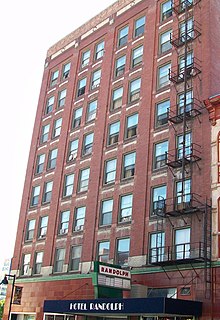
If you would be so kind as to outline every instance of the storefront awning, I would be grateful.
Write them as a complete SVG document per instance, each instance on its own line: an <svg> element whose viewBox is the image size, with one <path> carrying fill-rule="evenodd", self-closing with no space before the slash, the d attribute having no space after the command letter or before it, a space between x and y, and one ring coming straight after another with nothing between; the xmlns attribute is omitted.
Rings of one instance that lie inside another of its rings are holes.
<svg viewBox="0 0 220 320"><path fill-rule="evenodd" d="M121 299L103 298L92 300L46 300L44 303L44 312L47 313L83 314L98 315L153 315L188 316L202 316L202 302L196 301L175 299L169 298L157 297L159 298L141 298Z"/></svg>

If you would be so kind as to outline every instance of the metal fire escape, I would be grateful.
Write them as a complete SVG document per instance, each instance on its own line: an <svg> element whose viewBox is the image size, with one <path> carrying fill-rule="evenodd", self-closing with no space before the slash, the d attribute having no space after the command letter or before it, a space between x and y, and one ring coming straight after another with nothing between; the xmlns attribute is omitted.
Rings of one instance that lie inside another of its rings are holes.
<svg viewBox="0 0 220 320"><path fill-rule="evenodd" d="M201 122L200 116L204 109L201 102L194 95L194 80L201 74L201 63L193 54L193 44L197 38L201 36L201 29L199 24L194 18L194 8L199 5L200 0L179 0L177 5L174 1L173 10L179 19L179 28L171 36L170 42L178 52L179 62L177 66L170 69L169 74L169 79L175 86L177 93L180 86L183 90L181 94L181 99L177 102L175 110L169 110L168 120L175 132L175 136L177 131L181 138L177 148L168 152L166 156L166 163L171 172L174 177L178 177L178 191L173 199L165 199L161 197L154 203L154 213L157 217L157 230L163 230L164 226L164 220L168 219L172 227L174 219L182 219L186 226L191 226L192 222L197 219L202 235L197 243L186 243L179 245L161 247L161 238L158 243L157 248L151 249L150 256L150 260L152 264L161 266L166 273L166 266L176 266L179 271L178 265L190 263L196 274L195 263L202 263L204 270L205 292L206 297L209 297L211 286L211 203L201 194L192 193L191 185L187 187L187 182L193 178L193 171L195 167L200 170L200 161L202 161L202 152L200 144L192 143L189 129L193 127L193 122L197 120Z"/></svg>

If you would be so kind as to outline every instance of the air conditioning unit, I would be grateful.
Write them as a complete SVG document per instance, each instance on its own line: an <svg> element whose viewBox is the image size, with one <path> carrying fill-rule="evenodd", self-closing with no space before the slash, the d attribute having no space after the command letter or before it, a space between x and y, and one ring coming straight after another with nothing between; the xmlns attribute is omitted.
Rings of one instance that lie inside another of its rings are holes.
<svg viewBox="0 0 220 320"><path fill-rule="evenodd" d="M75 159L76 158L76 154L70 154L68 158L68 161L71 161Z"/></svg>
<svg viewBox="0 0 220 320"><path fill-rule="evenodd" d="M39 237L40 239L45 238L45 235L43 234L42 233Z"/></svg>
<svg viewBox="0 0 220 320"><path fill-rule="evenodd" d="M84 226L82 225L77 226L75 227L75 231L82 231Z"/></svg>
<svg viewBox="0 0 220 320"><path fill-rule="evenodd" d="M129 217L123 217L121 221L123 222L127 222L131 221L131 216L127 216Z"/></svg>
<svg viewBox="0 0 220 320"><path fill-rule="evenodd" d="M67 233L67 229L60 229L59 235L60 233L60 235L65 234Z"/></svg>

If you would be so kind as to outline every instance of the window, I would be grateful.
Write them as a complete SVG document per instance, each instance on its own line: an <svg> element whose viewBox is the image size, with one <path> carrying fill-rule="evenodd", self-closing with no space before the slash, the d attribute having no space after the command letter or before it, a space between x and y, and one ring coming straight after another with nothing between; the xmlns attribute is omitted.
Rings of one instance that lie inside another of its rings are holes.
<svg viewBox="0 0 220 320"><path fill-rule="evenodd" d="M45 154L40 154L42 155L38 155L37 158L35 172L35 174L39 174L43 172L44 163L45 159Z"/></svg>
<svg viewBox="0 0 220 320"><path fill-rule="evenodd" d="M59 72L59 70L57 70L53 72L52 71L50 83L50 87L52 87L56 85L58 80Z"/></svg>
<svg viewBox="0 0 220 320"><path fill-rule="evenodd" d="M190 205L191 195L191 180L189 179L184 180L186 181L178 181L176 185L176 206L177 210L180 210L185 209Z"/></svg>
<svg viewBox="0 0 220 320"><path fill-rule="evenodd" d="M82 250L82 246L80 245L76 246L72 246L71 250L70 261L70 270L73 271L78 271L80 267L80 262Z"/></svg>
<svg viewBox="0 0 220 320"><path fill-rule="evenodd" d="M166 100L166 101L161 102L156 105L156 112L155 123L155 127L157 128L164 125L168 124L168 118L170 107L170 100Z"/></svg>
<svg viewBox="0 0 220 320"><path fill-rule="evenodd" d="M104 41L102 41L96 45L95 52L95 58L94 56L95 60L101 59L99 58L103 57L104 53Z"/></svg>
<svg viewBox="0 0 220 320"><path fill-rule="evenodd" d="M136 20L135 23L134 37L136 37L141 36L144 32L146 17L144 17L146 16L142 17Z"/></svg>
<svg viewBox="0 0 220 320"><path fill-rule="evenodd" d="M120 201L120 208L119 221L122 222L126 222L131 221L132 213L132 211L133 195L131 194L127 195L125 195L121 196Z"/></svg>
<svg viewBox="0 0 220 320"><path fill-rule="evenodd" d="M48 220L48 216L44 216L40 218L39 233L39 238L45 238L47 231Z"/></svg>
<svg viewBox="0 0 220 320"><path fill-rule="evenodd" d="M113 203L113 199L106 199L108 200L103 200L101 204L101 211L100 224L101 226L106 225L110 225L112 223L112 219Z"/></svg>
<svg viewBox="0 0 220 320"><path fill-rule="evenodd" d="M84 206L82 207L76 208L75 215L74 231L79 231L83 230L85 219L86 207Z"/></svg>
<svg viewBox="0 0 220 320"><path fill-rule="evenodd" d="M74 174L69 174L65 176L64 182L63 197L71 196L73 192L74 180Z"/></svg>
<svg viewBox="0 0 220 320"><path fill-rule="evenodd" d="M46 182L44 186L43 201L41 202L46 203L50 203L52 195L52 192L53 182L51 181L47 182Z"/></svg>
<svg viewBox="0 0 220 320"><path fill-rule="evenodd" d="M161 54L166 52L170 50L171 48L172 50L172 45L170 41L171 37L171 35L172 31L170 30L168 31L167 31L161 34L160 37L159 42L160 46L159 47L159 51Z"/></svg>
<svg viewBox="0 0 220 320"><path fill-rule="evenodd" d="M64 106L65 104L66 94L67 90L65 89L61 91L60 90L58 97L58 108L60 108Z"/></svg>
<svg viewBox="0 0 220 320"><path fill-rule="evenodd" d="M53 138L58 137L60 135L61 131L62 122L62 118L58 118L60 119L56 119L54 123L53 132Z"/></svg>
<svg viewBox="0 0 220 320"><path fill-rule="evenodd" d="M133 153L129 153L125 155L124 156L123 163L123 167L122 178L129 178L134 176L135 170L136 153L137 152L131 152Z"/></svg>
<svg viewBox="0 0 220 320"><path fill-rule="evenodd" d="M90 102L89 103L87 109L86 121L88 122L94 120L96 118L97 106L97 100L95 100Z"/></svg>
<svg viewBox="0 0 220 320"><path fill-rule="evenodd" d="M129 87L129 102L132 102L138 100L140 96L141 79L142 78L137 78L139 79L136 79L130 82Z"/></svg>
<svg viewBox="0 0 220 320"><path fill-rule="evenodd" d="M31 254L24 254L23 257L22 262L22 266L21 275L22 275L26 276L29 275L30 262Z"/></svg>
<svg viewBox="0 0 220 320"><path fill-rule="evenodd" d="M115 122L109 125L108 138L108 143L106 144L110 145L114 144L118 142L120 127L120 121L116 121L118 122Z"/></svg>
<svg viewBox="0 0 220 320"><path fill-rule="evenodd" d="M35 255L34 270L34 274L41 274L41 270L43 259L43 252L36 252Z"/></svg>
<svg viewBox="0 0 220 320"><path fill-rule="evenodd" d="M142 64L143 54L143 45L140 46L132 50L132 68L137 66L138 65Z"/></svg>
<svg viewBox="0 0 220 320"><path fill-rule="evenodd" d="M156 232L158 233L154 233L150 234L150 245L149 262L152 263L159 262L164 260L164 258L165 234L164 232Z"/></svg>
<svg viewBox="0 0 220 320"><path fill-rule="evenodd" d="M112 160L107 160L105 163L105 171L104 180L104 184L109 184L114 182L116 177L116 168L117 160L115 159L110 159Z"/></svg>
<svg viewBox="0 0 220 320"><path fill-rule="evenodd" d="M93 143L94 133L90 133L84 136L83 145L83 149L82 154L83 156L91 154L92 152Z"/></svg>
<svg viewBox="0 0 220 320"><path fill-rule="evenodd" d="M130 238L126 238L122 239L118 239L117 242L116 263L117 264L121 266L124 267L128 266L128 261L130 246Z"/></svg>
<svg viewBox="0 0 220 320"><path fill-rule="evenodd" d="M63 66L62 74L62 78L63 80L68 78L69 76L71 63L70 62L68 63Z"/></svg>
<svg viewBox="0 0 220 320"><path fill-rule="evenodd" d="M185 228L181 229L175 230L175 251L176 259L185 259L190 258L190 228Z"/></svg>
<svg viewBox="0 0 220 320"><path fill-rule="evenodd" d="M183 150L184 152L184 157L188 158L189 159L192 152L191 147L192 141L192 137L191 132L189 132L185 134L185 147L184 149L183 140L183 135L177 136L177 144L176 153L177 151L176 158L178 159L182 159L183 157Z"/></svg>
<svg viewBox="0 0 220 320"><path fill-rule="evenodd" d="M122 56L116 59L115 66L115 77L123 75L125 71L126 57L126 55L125 55L123 56Z"/></svg>
<svg viewBox="0 0 220 320"><path fill-rule="evenodd" d="M63 270L64 261L65 257L65 249L63 248L59 248L57 249L56 250L55 255L54 268L54 272L62 272Z"/></svg>
<svg viewBox="0 0 220 320"><path fill-rule="evenodd" d="M176 299L177 297L177 288L152 288L148 287L147 293L147 297L152 298L156 297L171 298Z"/></svg>
<svg viewBox="0 0 220 320"><path fill-rule="evenodd" d="M49 154L48 163L48 164L47 168L50 169L54 169L56 167L56 163L58 151L57 147L56 149L50 150Z"/></svg>
<svg viewBox="0 0 220 320"><path fill-rule="evenodd" d="M54 96L52 96L47 99L45 114L47 114L51 112L52 112L54 104L55 99Z"/></svg>
<svg viewBox="0 0 220 320"><path fill-rule="evenodd" d="M152 191L152 203L151 214L152 216L159 215L157 216L161 215L163 216L165 212L165 208L166 202L165 203L166 197L167 188L166 185L162 185L164 186L158 186L153 188Z"/></svg>
<svg viewBox="0 0 220 320"><path fill-rule="evenodd" d="M193 65L193 52L189 52L187 53L186 62L186 73L187 77L191 77L192 73ZM179 74L184 74L185 66L185 60L184 56L181 56L179 60ZM183 78L183 75L182 76Z"/></svg>
<svg viewBox="0 0 220 320"><path fill-rule="evenodd" d="M80 170L79 178L78 191L79 192L84 192L88 190L89 178L90 172L90 168L88 168Z"/></svg>
<svg viewBox="0 0 220 320"><path fill-rule="evenodd" d="M86 85L87 79L88 78L84 78L80 80L79 79L78 84L77 97L78 97L84 94L85 92Z"/></svg>
<svg viewBox="0 0 220 320"><path fill-rule="evenodd" d="M29 220L27 221L26 236L26 240L32 240L34 236L35 225L36 221L34 218L33 220Z"/></svg>
<svg viewBox="0 0 220 320"><path fill-rule="evenodd" d="M154 153L154 169L158 169L163 167L166 166L167 155L168 149L168 141L165 141L155 144Z"/></svg>
<svg viewBox="0 0 220 320"><path fill-rule="evenodd" d="M40 186L36 186L32 187L32 192L30 205L33 206L37 206L37 205L39 201L40 190Z"/></svg>
<svg viewBox="0 0 220 320"><path fill-rule="evenodd" d="M178 96L178 114L183 114L185 112L187 113L191 111L193 106L193 91L191 90L186 92L186 95L183 93ZM186 103L184 109L184 97Z"/></svg>
<svg viewBox="0 0 220 320"><path fill-rule="evenodd" d="M127 117L126 125L125 138L129 138L133 137L137 135L138 116L137 112L136 114L131 115Z"/></svg>
<svg viewBox="0 0 220 320"><path fill-rule="evenodd" d="M126 44L128 40L128 34L129 28L130 27L127 26L123 27L123 28L119 30L118 35L118 47L120 47Z"/></svg>
<svg viewBox="0 0 220 320"><path fill-rule="evenodd" d="M73 117L72 128L74 129L80 126L82 117L83 108L81 107L79 108L74 110Z"/></svg>
<svg viewBox="0 0 220 320"><path fill-rule="evenodd" d="M106 242L99 242L98 245L98 261L106 263L108 263L110 259L109 258L110 246L110 242L108 241L104 241Z"/></svg>
<svg viewBox="0 0 220 320"><path fill-rule="evenodd" d="M43 143L48 141L49 136L50 124L46 124L48 125L44 125L42 128L41 136L40 141L40 143Z"/></svg>
<svg viewBox="0 0 220 320"><path fill-rule="evenodd" d="M186 39L188 41L189 41L193 39L194 37L193 19L191 18L187 20L187 22L183 21L185 22L180 23L179 30L179 35L180 41L184 43ZM185 34L185 33L187 29L187 34Z"/></svg>
<svg viewBox="0 0 220 320"><path fill-rule="evenodd" d="M165 65L164 65L160 67L159 66L158 73L158 89L162 88L170 84L169 75L169 71L171 67L171 64L169 63Z"/></svg>
<svg viewBox="0 0 220 320"><path fill-rule="evenodd" d="M167 19L172 16L172 2L171 0L167 0L169 1L164 1L166 2L162 3L161 8L161 21L163 21Z"/></svg>
<svg viewBox="0 0 220 320"><path fill-rule="evenodd" d="M67 234L68 230L70 214L70 210L67 210L60 213L60 221L58 233L60 235Z"/></svg>
<svg viewBox="0 0 220 320"><path fill-rule="evenodd" d="M122 105L123 89L123 87L119 87L121 88L114 89L112 95L112 110L114 110L121 107Z"/></svg>
<svg viewBox="0 0 220 320"><path fill-rule="evenodd" d="M81 68L82 66L82 68L88 65L89 64L90 56L90 50L88 50L82 53Z"/></svg>
<svg viewBox="0 0 220 320"><path fill-rule="evenodd" d="M92 73L91 85L91 89L95 89L96 88L100 85L101 75L101 69L97 70Z"/></svg>
<svg viewBox="0 0 220 320"><path fill-rule="evenodd" d="M69 161L70 161L74 160L77 156L78 149L79 139L75 139L75 140L70 141L69 145L68 160Z"/></svg>

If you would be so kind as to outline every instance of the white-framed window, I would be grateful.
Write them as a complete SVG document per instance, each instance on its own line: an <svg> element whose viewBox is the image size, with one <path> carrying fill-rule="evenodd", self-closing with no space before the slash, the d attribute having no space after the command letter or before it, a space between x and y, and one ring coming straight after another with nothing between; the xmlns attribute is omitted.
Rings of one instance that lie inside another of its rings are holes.
<svg viewBox="0 0 220 320"><path fill-rule="evenodd" d="M165 185L160 185L162 186L157 186L152 188L152 201L151 212L151 216L155 216L156 214L161 215L159 214L163 215L165 212L165 203L167 190L167 186Z"/></svg>
<svg viewBox="0 0 220 320"><path fill-rule="evenodd" d="M74 182L74 174L72 173L70 174L65 175L64 182L63 193L63 197L71 196L73 192Z"/></svg>
<svg viewBox="0 0 220 320"><path fill-rule="evenodd" d="M110 145L117 143L119 138L120 125L120 121L115 121L117 122L112 123L109 125L108 134L108 139L107 144Z"/></svg>
<svg viewBox="0 0 220 320"><path fill-rule="evenodd" d="M110 259L109 260L110 246L110 241L101 241L103 242L98 242L97 247L98 247L97 254L98 255L97 260L101 262L108 263Z"/></svg>
<svg viewBox="0 0 220 320"><path fill-rule="evenodd" d="M78 82L77 97L78 97L84 94L85 92L85 91L87 80L86 76L85 78L79 80Z"/></svg>
<svg viewBox="0 0 220 320"><path fill-rule="evenodd" d="M133 68L141 64L142 64L143 56L143 45L142 45L138 47L133 49L132 52L132 62L131 64L132 68Z"/></svg>
<svg viewBox="0 0 220 320"><path fill-rule="evenodd" d="M191 229L189 228L181 228L183 229L179 229L175 230L175 234L174 238L175 244L175 251L176 259L185 259L190 258L190 237Z"/></svg>
<svg viewBox="0 0 220 320"><path fill-rule="evenodd" d="M104 179L104 184L108 184L116 182L115 181L116 175L117 159L110 159L105 162L105 166Z"/></svg>
<svg viewBox="0 0 220 320"><path fill-rule="evenodd" d="M121 28L118 33L118 47L124 46L128 41L128 36L129 28L130 27L126 26L122 28Z"/></svg>
<svg viewBox="0 0 220 320"><path fill-rule="evenodd" d="M134 37L138 37L144 34L144 33L146 18L145 16L139 18L135 21L134 28Z"/></svg>
<svg viewBox="0 0 220 320"><path fill-rule="evenodd" d="M126 195L122 195L120 198L120 207L119 218L119 222L127 222L131 221L132 215L132 210L133 198L133 194L128 194Z"/></svg>
<svg viewBox="0 0 220 320"><path fill-rule="evenodd" d="M40 187L39 185L37 186L33 186L32 189L31 199L30 206L37 206L39 202L40 191Z"/></svg>
<svg viewBox="0 0 220 320"><path fill-rule="evenodd" d="M65 103L67 90L65 89L61 91L60 91L58 95L58 103L57 107L59 108L64 107Z"/></svg>
<svg viewBox="0 0 220 320"><path fill-rule="evenodd" d="M92 152L93 145L94 133L92 132L93 133L89 133L84 136L83 141L83 147L82 154L83 156L91 154Z"/></svg>
<svg viewBox="0 0 220 320"><path fill-rule="evenodd" d="M183 114L185 110L185 112L190 112L192 110L193 104L193 92L194 91L190 90L185 93L185 94L183 93L179 94L178 97L178 114ZM184 106L184 97L185 99L185 109Z"/></svg>
<svg viewBox="0 0 220 320"><path fill-rule="evenodd" d="M116 264L118 264L120 266L124 267L128 266L128 262L130 247L130 238L123 238L121 239L117 239L116 254Z"/></svg>
<svg viewBox="0 0 220 320"><path fill-rule="evenodd" d="M43 126L42 129L41 133L40 142L42 144L48 141L49 136L50 124L47 124Z"/></svg>
<svg viewBox="0 0 220 320"><path fill-rule="evenodd" d="M123 55L116 59L115 64L115 77L117 77L123 75L125 71L126 57L126 55Z"/></svg>
<svg viewBox="0 0 220 320"><path fill-rule="evenodd" d="M182 182L183 181L178 181L176 184L176 208L179 210L184 209L187 207L191 200L191 179L186 179L186 180Z"/></svg>
<svg viewBox="0 0 220 320"><path fill-rule="evenodd" d="M177 136L176 147L176 158L178 159L182 159L183 157L183 150L184 152L184 156L187 158L189 158L192 152L192 136L191 132L187 132L185 135L185 148L183 145L183 135L181 135Z"/></svg>
<svg viewBox="0 0 220 320"><path fill-rule="evenodd" d="M39 251L41 252L35 252L35 257L34 264L33 273L36 274L41 274L41 270L43 261L43 251Z"/></svg>
<svg viewBox="0 0 220 320"><path fill-rule="evenodd" d="M168 123L168 118L170 107L170 99L163 101L156 104L156 108L155 123L155 127L157 128L161 126L169 124Z"/></svg>
<svg viewBox="0 0 220 320"><path fill-rule="evenodd" d="M71 249L70 257L69 270L72 271L78 271L80 268L80 263L82 251L82 246L80 245L76 245L78 246L72 246Z"/></svg>
<svg viewBox="0 0 220 320"><path fill-rule="evenodd" d="M95 88L99 87L101 79L101 69L97 70L92 73L91 84L91 90L95 89Z"/></svg>
<svg viewBox="0 0 220 320"><path fill-rule="evenodd" d="M179 28L179 37L181 41L181 42L185 43L183 42L191 40L194 38L194 33L193 18L191 18L186 21L186 22L184 21L180 23ZM187 34L185 34L186 32L186 28L187 30Z"/></svg>
<svg viewBox="0 0 220 320"><path fill-rule="evenodd" d="M34 233L36 221L35 219L31 219L33 220L29 220L27 221L26 234L26 238L24 238L28 241L33 239L34 235Z"/></svg>
<svg viewBox="0 0 220 320"><path fill-rule="evenodd" d="M84 227L85 220L86 208L85 206L81 206L83 207L79 207L75 209L75 216L74 227L74 231L82 231Z"/></svg>
<svg viewBox="0 0 220 320"><path fill-rule="evenodd" d="M44 165L45 159L45 154L41 154L37 156L35 171L35 174L39 174L43 172Z"/></svg>
<svg viewBox="0 0 220 320"><path fill-rule="evenodd" d="M96 118L97 108L97 100L92 100L94 101L90 101L88 104L87 108L86 121L88 122L94 120Z"/></svg>
<svg viewBox="0 0 220 320"><path fill-rule="evenodd" d="M22 263L21 275L25 276L29 275L30 264L31 254L27 253L29 254L23 254Z"/></svg>
<svg viewBox="0 0 220 320"><path fill-rule="evenodd" d="M122 105L123 89L123 87L119 87L119 88L114 89L112 93L112 98L111 109L114 110L121 107Z"/></svg>
<svg viewBox="0 0 220 320"><path fill-rule="evenodd" d="M78 137L77 139L75 139L71 141L70 142L69 144L68 159L66 160L70 161L74 160L77 156L79 141Z"/></svg>
<svg viewBox="0 0 220 320"><path fill-rule="evenodd" d="M163 232L156 232L158 233L154 233L150 234L150 238L149 255L149 262L152 263L164 261L165 247L165 233Z"/></svg>
<svg viewBox="0 0 220 320"><path fill-rule="evenodd" d="M169 71L171 67L171 63L167 63L169 64L166 64L158 68L158 89L160 89L170 84L169 75Z"/></svg>
<svg viewBox="0 0 220 320"><path fill-rule="evenodd" d="M95 54L94 59L97 60L103 57L104 53L104 48L105 44L104 40L100 42L96 45L95 50Z"/></svg>
<svg viewBox="0 0 220 320"><path fill-rule="evenodd" d="M40 218L39 228L38 237L39 239L44 238L46 237L48 222L48 216L43 216L41 217Z"/></svg>
<svg viewBox="0 0 220 320"><path fill-rule="evenodd" d="M159 53L161 53L161 54L166 52L172 49L172 45L170 41L172 32L172 30L169 30L165 32L161 34L160 33L159 42Z"/></svg>
<svg viewBox="0 0 220 320"><path fill-rule="evenodd" d="M58 148L54 148L56 149L50 150L48 160L47 169L54 169L56 166L57 157L58 153Z"/></svg>
<svg viewBox="0 0 220 320"><path fill-rule="evenodd" d="M113 203L113 199L106 199L101 202L101 209L100 222L100 226L106 225L110 225L112 223L112 219Z"/></svg>
<svg viewBox="0 0 220 320"><path fill-rule="evenodd" d="M136 113L131 115L126 118L126 123L125 138L131 138L137 135L138 118L138 113Z"/></svg>
<svg viewBox="0 0 220 320"><path fill-rule="evenodd" d="M164 21L172 16L172 0L170 0L163 2L161 5L161 21Z"/></svg>
<svg viewBox="0 0 220 320"><path fill-rule="evenodd" d="M79 177L78 188L78 192L84 192L88 190L89 180L90 172L90 168L88 168L80 170Z"/></svg>
<svg viewBox="0 0 220 320"><path fill-rule="evenodd" d="M136 79L135 79L131 81L130 80L129 87L129 102L132 102L138 100L140 97L141 80L141 78L138 78Z"/></svg>
<svg viewBox="0 0 220 320"><path fill-rule="evenodd" d="M58 232L59 235L63 235L68 233L69 222L70 216L70 210L65 210L60 213L60 220Z"/></svg>
<svg viewBox="0 0 220 320"><path fill-rule="evenodd" d="M55 252L54 267L54 272L63 272L64 261L65 257L65 248L57 248Z"/></svg>
<svg viewBox="0 0 220 320"><path fill-rule="evenodd" d="M158 169L163 167L166 166L167 157L168 147L168 141L162 141L164 142L160 142L154 145L154 169Z"/></svg>
<svg viewBox="0 0 220 320"><path fill-rule="evenodd" d="M49 182L45 182L44 186L44 190L43 194L42 203L50 203L52 195L53 181L47 181Z"/></svg>
<svg viewBox="0 0 220 320"><path fill-rule="evenodd" d="M63 65L62 74L62 79L64 80L68 78L69 76L71 64L69 61L68 63L67 63Z"/></svg>
<svg viewBox="0 0 220 320"><path fill-rule="evenodd" d="M57 71L54 71L51 73L50 86L51 87L55 86L57 83L58 82L59 70L55 70Z"/></svg>
<svg viewBox="0 0 220 320"><path fill-rule="evenodd" d="M56 119L54 122L53 133L52 137L54 138L59 136L61 132L62 122L62 118L58 118L60 119Z"/></svg>
<svg viewBox="0 0 220 320"><path fill-rule="evenodd" d="M56 97L52 96L48 98L46 104L45 114L50 114L48 113L52 112L55 100L55 98Z"/></svg>
<svg viewBox="0 0 220 320"><path fill-rule="evenodd" d="M130 178L134 176L135 172L136 153L137 152L130 152L132 153L125 154L123 157L123 164L122 177L123 179L128 178Z"/></svg>
<svg viewBox="0 0 220 320"><path fill-rule="evenodd" d="M74 129L80 126L81 124L82 116L83 108L81 107L76 109L75 109L73 113L72 129Z"/></svg>
<svg viewBox="0 0 220 320"><path fill-rule="evenodd" d="M90 56L90 50L86 50L86 51L82 53L81 64L81 68L82 68L88 65L89 64Z"/></svg>

